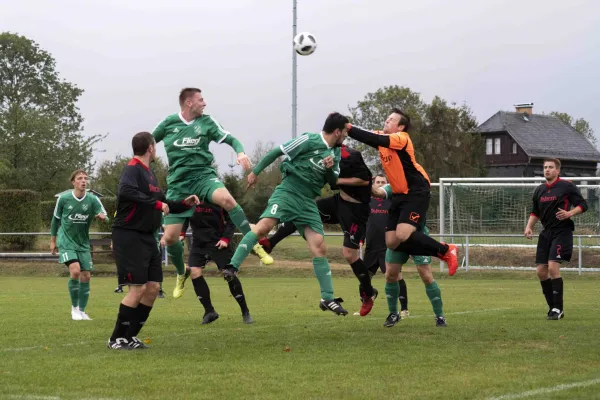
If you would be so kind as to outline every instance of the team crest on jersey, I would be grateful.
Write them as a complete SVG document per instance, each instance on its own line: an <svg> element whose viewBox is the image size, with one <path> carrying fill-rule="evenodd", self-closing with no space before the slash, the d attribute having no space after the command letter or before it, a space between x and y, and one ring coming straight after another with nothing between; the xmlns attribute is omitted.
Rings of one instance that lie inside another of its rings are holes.
<svg viewBox="0 0 600 400"><path fill-rule="evenodd" d="M89 205L86 204L82 205L82 207L83 211L87 211L88 207L88 206Z"/></svg>
<svg viewBox="0 0 600 400"><path fill-rule="evenodd" d="M198 135L202 135L202 131L199 125L195 125L194 128L194 132Z"/></svg>
<svg viewBox="0 0 600 400"><path fill-rule="evenodd" d="M326 167L325 169L324 161L321 159L317 159L317 161L315 161L315 157L314 157L310 159L311 164L317 169L320 171L325 171Z"/></svg>

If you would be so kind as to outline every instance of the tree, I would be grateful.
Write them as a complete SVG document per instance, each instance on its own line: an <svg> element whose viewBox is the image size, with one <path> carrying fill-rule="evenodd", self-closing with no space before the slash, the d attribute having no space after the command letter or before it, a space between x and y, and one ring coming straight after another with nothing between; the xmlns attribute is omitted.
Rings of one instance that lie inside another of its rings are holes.
<svg viewBox="0 0 600 400"><path fill-rule="evenodd" d="M99 166L91 181L91 187L104 195L116 196L117 189L121 174L124 168L131 159L131 157L126 157L118 155L114 160L104 160ZM168 171L168 167L164 161L158 156L151 165L151 169L155 172L159 187L166 189L167 187L166 179Z"/></svg>
<svg viewBox="0 0 600 400"><path fill-rule="evenodd" d="M437 96L428 104L422 100L420 94L412 91L407 87L389 86L368 94L350 110L354 124L373 130L381 129L392 108L401 108L411 117L411 128L410 135L414 145L417 160L425 169L433 183L441 177L484 176L483 160L483 145L481 137L476 131L478 124L469 107L465 104L458 106ZM377 173L383 172L381 166L377 150L355 142L351 145L361 150L366 163Z"/></svg>
<svg viewBox="0 0 600 400"><path fill-rule="evenodd" d="M554 111L550 113L551 116L555 116L571 126L578 132L588 139L595 146L597 146L597 139L594 132L589 123L589 122L582 118L575 120L570 114Z"/></svg>
<svg viewBox="0 0 600 400"><path fill-rule="evenodd" d="M23 36L6 32L0 34L0 162L3 166L0 170L0 186L15 189L34 189L46 196L53 194L69 185L68 178L72 171L79 168L91 171L94 165L93 160L94 146L105 137L101 135L84 136L82 132L83 119L76 104L83 91L75 85L61 79L55 68L55 59L31 40Z"/></svg>

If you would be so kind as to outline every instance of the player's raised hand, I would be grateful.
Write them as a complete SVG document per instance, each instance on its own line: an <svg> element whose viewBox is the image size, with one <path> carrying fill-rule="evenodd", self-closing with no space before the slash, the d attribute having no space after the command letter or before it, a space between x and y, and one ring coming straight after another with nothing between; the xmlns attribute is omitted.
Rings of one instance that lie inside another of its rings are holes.
<svg viewBox="0 0 600 400"><path fill-rule="evenodd" d="M190 207L196 205L200 204L199 197L198 199L197 195L191 195L184 200L184 204L185 204Z"/></svg>
<svg viewBox="0 0 600 400"><path fill-rule="evenodd" d="M524 234L527 239L531 240L533 235L532 229L528 227L526 227Z"/></svg>
<svg viewBox="0 0 600 400"><path fill-rule="evenodd" d="M571 218L570 217L570 213L560 208L557 210L559 210L556 214L556 218L559 220L563 220Z"/></svg>
<svg viewBox="0 0 600 400"><path fill-rule="evenodd" d="M169 208L167 204L163 202L162 205L162 211L165 217L166 216L169 214Z"/></svg>
<svg viewBox="0 0 600 400"><path fill-rule="evenodd" d="M241 165L245 171L249 171L252 167L252 164L249 158L245 153L241 152L242 153L238 153L237 164Z"/></svg>
<svg viewBox="0 0 600 400"><path fill-rule="evenodd" d="M333 167L334 163L333 157L332 156L328 156L323 159L323 160L325 168L329 169Z"/></svg>
<svg viewBox="0 0 600 400"><path fill-rule="evenodd" d="M252 172L247 176L248 183L246 189L247 190L254 187L256 184L258 180L257 175Z"/></svg>

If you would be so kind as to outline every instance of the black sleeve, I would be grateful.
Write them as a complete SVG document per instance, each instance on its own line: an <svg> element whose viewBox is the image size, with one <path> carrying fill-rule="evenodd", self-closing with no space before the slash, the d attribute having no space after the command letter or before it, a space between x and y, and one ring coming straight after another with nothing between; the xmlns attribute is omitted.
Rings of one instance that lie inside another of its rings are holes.
<svg viewBox="0 0 600 400"><path fill-rule="evenodd" d="M157 200L143 193L139 190L138 179L138 173L134 167L126 166L121 176L118 188L118 197L131 202L143 204L155 205Z"/></svg>
<svg viewBox="0 0 600 400"><path fill-rule="evenodd" d="M587 211L588 207L587 202L583 198L578 187L576 185L572 184L570 186L570 190L568 196L569 202L575 207L579 207L583 210L581 211L583 212ZM567 211L569 210L564 210Z"/></svg>
<svg viewBox="0 0 600 400"><path fill-rule="evenodd" d="M190 223L190 218L186 218L183 223L181 230L181 233L184 234L186 233L189 227Z"/></svg>
<svg viewBox="0 0 600 400"><path fill-rule="evenodd" d="M370 146L375 148L382 147L390 147L390 139L388 135L384 135L378 134L353 126L348 130L348 136L358 141L366 144Z"/></svg>
<svg viewBox="0 0 600 400"><path fill-rule="evenodd" d="M169 212L172 213L176 214L184 212L192 208L188 206L182 202L178 201L168 201L168 200L164 202L167 204L169 208Z"/></svg>
<svg viewBox="0 0 600 400"><path fill-rule="evenodd" d="M531 215L533 215L539 218L540 218L539 202L538 201L539 198L538 193L538 188L536 188L533 194L532 201Z"/></svg>
<svg viewBox="0 0 600 400"><path fill-rule="evenodd" d="M223 213L224 223L225 221L222 237L228 239L230 242L232 239L236 228L231 219L229 216L228 212L223 209Z"/></svg>

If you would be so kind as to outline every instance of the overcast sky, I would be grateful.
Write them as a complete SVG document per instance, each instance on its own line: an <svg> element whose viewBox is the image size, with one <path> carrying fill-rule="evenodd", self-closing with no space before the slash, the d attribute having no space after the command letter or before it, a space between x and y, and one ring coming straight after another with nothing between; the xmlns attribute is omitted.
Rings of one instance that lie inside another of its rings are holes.
<svg viewBox="0 0 600 400"><path fill-rule="evenodd" d="M298 58L298 132L319 131L327 114L334 110L345 112L366 94L386 85L403 85L421 93L427 102L436 94L450 101L469 103L480 123L499 110L511 110L517 102L535 102L534 112L560 110L588 120L600 135L600 1L594 0L485 0L298 0L298 30L314 33L319 47L312 56ZM206 111L219 120L251 153L257 140L281 143L291 138L292 0L126 0L0 0L0 29L28 36L55 57L60 76L86 90L79 102L86 134L109 133L99 159L111 158L118 154L130 155L130 137L140 130L151 130L166 116L179 111L177 96L182 86L200 86L208 104ZM219 163L226 170L232 152L227 145L212 145Z"/></svg>

